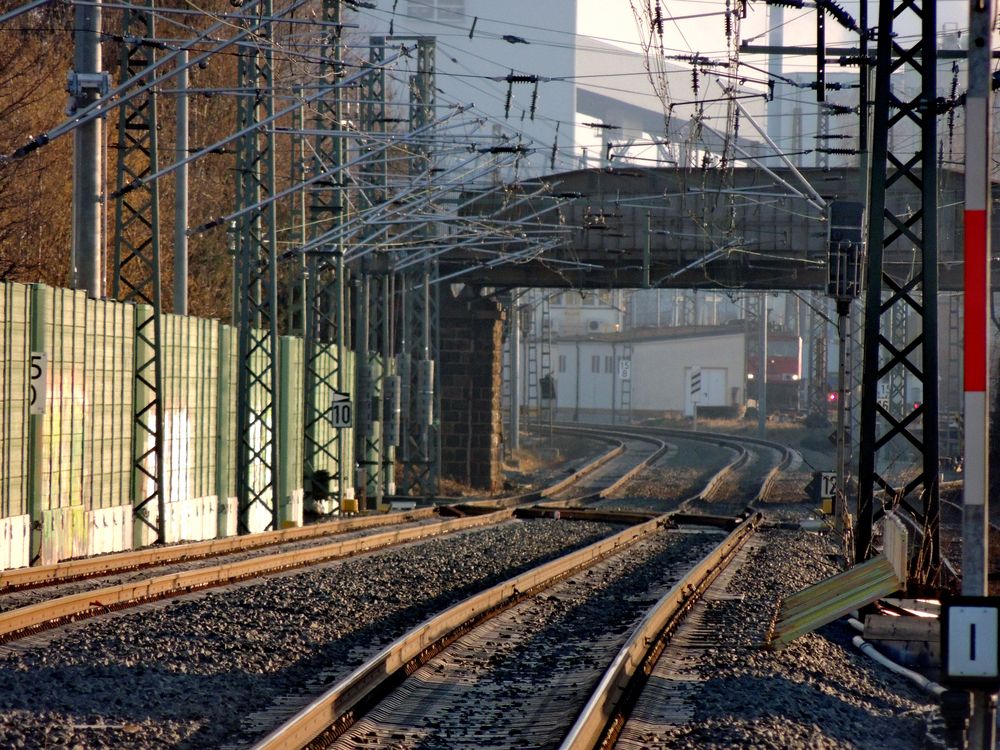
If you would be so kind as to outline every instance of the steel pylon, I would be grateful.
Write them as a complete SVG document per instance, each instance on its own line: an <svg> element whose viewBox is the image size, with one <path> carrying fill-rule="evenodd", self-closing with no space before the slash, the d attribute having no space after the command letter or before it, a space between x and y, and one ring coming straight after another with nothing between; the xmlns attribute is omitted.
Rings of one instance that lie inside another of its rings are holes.
<svg viewBox="0 0 1000 750"><path fill-rule="evenodd" d="M305 433L304 473L314 492L327 482L340 510L353 482L346 464L346 444L342 428L335 426L330 407L339 394L348 392L349 375L346 367L347 287L344 238L337 237L319 248L307 258L304 396ZM309 235L315 239L327 234L345 220L347 212L344 186L345 142L340 132L344 122L344 101L339 83L344 76L342 34L342 0L323 0L322 11L325 38L320 48L319 84L330 92L316 101L314 116L316 134L313 144L313 175L328 174L328 178L313 184L310 193Z"/></svg>
<svg viewBox="0 0 1000 750"><path fill-rule="evenodd" d="M924 528L919 552L911 562L911 576L921 583L934 584L938 581L940 564L939 538L937 294L937 180L936 3L932 0L882 0L879 13L868 226L868 261L861 410L857 522L855 532L855 555L857 563L873 556L873 524L889 509L905 510ZM914 247L914 264L904 278L893 277L883 270L884 252L898 240ZM890 394L901 373L919 388L921 400L917 404L904 403L901 412L879 400L879 387ZM896 149L906 140L892 135L915 124L921 139L912 156ZM912 95L891 86L895 73L912 73L920 82L919 91ZM908 183L918 188L922 198L919 206L900 205L893 195ZM880 469L880 458L902 445L916 458L907 466L895 461ZM894 24L910 20L921 23L922 33L916 38L895 36ZM896 328L905 341L894 341L890 321L912 319L907 331Z"/></svg>
<svg viewBox="0 0 1000 750"><path fill-rule="evenodd" d="M235 237L236 245L239 315L237 422L237 471L238 529L240 533L278 528L280 480L278 421L278 330L276 230L276 201L261 202L275 194L275 149L273 124L258 129L253 125L274 115L271 0L262 0L256 18L244 20L244 24L255 29L256 44L242 45L238 62L237 129L248 131L237 143L236 207L243 212L237 220Z"/></svg>
<svg viewBox="0 0 1000 750"><path fill-rule="evenodd" d="M134 409L133 512L134 522L155 531L157 542L165 542L165 504L163 474L163 441L161 317L161 288L159 234L159 194L157 181L144 182L145 178L157 171L158 155L156 97L154 88L126 101L119 109L115 211L113 297L122 301L140 303L136 310L136 338ZM146 6L132 6L123 13L123 42L120 63L120 82L133 81L137 86L146 83L136 76L154 61L155 49L151 42L155 36L153 0L147 0Z"/></svg>

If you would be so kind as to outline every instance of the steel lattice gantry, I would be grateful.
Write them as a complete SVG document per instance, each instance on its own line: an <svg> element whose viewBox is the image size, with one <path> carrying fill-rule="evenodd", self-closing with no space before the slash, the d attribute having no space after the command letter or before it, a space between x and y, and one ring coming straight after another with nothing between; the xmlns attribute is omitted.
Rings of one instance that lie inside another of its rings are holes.
<svg viewBox="0 0 1000 750"><path fill-rule="evenodd" d="M165 505L163 477L163 441L161 317L161 290L159 232L159 198L157 180L143 181L157 170L157 122L155 89L151 88L145 93L129 99L119 109L117 174L116 178L113 288L114 299L139 303L136 312L136 332L134 418L136 432L133 473L133 509L137 540L142 544L143 528L155 531L157 542L165 542ZM135 77L154 61L154 47L147 42L155 37L152 0L148 0L145 7L131 6L123 15L120 81L143 85L146 81Z"/></svg>
<svg viewBox="0 0 1000 750"><path fill-rule="evenodd" d="M439 467L439 431L435 425L435 401L439 392L436 381L435 364L438 347L438 303L439 284L433 284L436 268L434 261L427 261L402 274L401 280L402 334L400 341L401 373L408 417L401 438L401 462L403 466L403 493L430 496L437 493ZM433 38L417 38L416 48L417 70L410 83L410 132L426 129L435 118L436 88L435 66L436 44ZM425 134L411 144L410 165L411 180L429 186L432 174L433 152ZM429 224L421 231L424 238L431 239L434 228Z"/></svg>
<svg viewBox="0 0 1000 750"><path fill-rule="evenodd" d="M249 93L237 100L237 130L246 131L237 144L236 201L240 215L235 229L239 320L237 423L237 468L238 528L240 533L278 528L280 480L278 421L278 330L276 236L276 201L261 201L275 194L275 149L273 124L260 128L254 125L274 115L271 0L264 0L257 8L258 18L243 21L249 27L255 27L256 43L242 46L238 62L238 90Z"/></svg>
<svg viewBox="0 0 1000 750"><path fill-rule="evenodd" d="M924 531L920 551L911 564L911 576L921 583L935 583L939 572L938 524L939 520L937 361L937 276L936 41L935 0L881 0L879 16L868 233L868 267L862 388L857 525L855 531L855 559L859 562L872 556L873 524L887 508L901 506L922 524ZM891 385L902 373L921 386L923 400L913 408L906 402L898 412L892 400L879 402L879 385L887 384L882 393L892 393ZM890 275L883 267L884 249L901 238L914 247L914 264L907 275ZM917 123L922 137L914 154L902 154L894 148L904 140L890 138L895 127L910 123ZM922 84L912 97L895 89L890 82L895 73L913 72ZM890 199L894 193L907 187L919 190L920 205L907 211ZM894 23L919 20L923 33L915 38L894 36ZM897 460L880 467L880 457L898 449L900 442L916 460L906 466ZM900 342L883 332L894 321L903 321L912 320L906 331L899 322L895 332L905 340ZM876 508L876 490L884 491L884 499Z"/></svg>
<svg viewBox="0 0 1000 750"><path fill-rule="evenodd" d="M333 423L331 405L345 392L350 381L346 360L346 324L347 294L343 239L338 237L307 258L304 394L305 434L304 467L306 481L315 500L333 490L340 510L352 481L346 466L346 443L341 429ZM329 176L315 182L311 189L309 224L311 238L315 239L330 233L346 218L346 200L342 170L346 160L344 139L340 133L344 119L344 105L340 82L344 75L342 60L342 4L340 0L325 0L323 4L324 42L321 46L319 85L327 88L328 93L316 100L313 178L323 175Z"/></svg>
<svg viewBox="0 0 1000 750"><path fill-rule="evenodd" d="M358 427L356 434L356 450L359 468L357 484L367 506L380 504L385 493L394 493L394 446L398 439L398 425L395 411L386 397L397 389L386 385L386 380L394 375L394 360L391 356L391 337L392 307L391 284L386 253L377 248L386 238L387 230L374 224L362 241L365 246L356 312L357 337ZM362 133L361 149L365 157L359 175L362 188L359 192L364 209L381 205L386 201L387 169L386 151L381 147L386 134L385 69L385 38L373 36L370 41L369 73L364 77L359 110Z"/></svg>

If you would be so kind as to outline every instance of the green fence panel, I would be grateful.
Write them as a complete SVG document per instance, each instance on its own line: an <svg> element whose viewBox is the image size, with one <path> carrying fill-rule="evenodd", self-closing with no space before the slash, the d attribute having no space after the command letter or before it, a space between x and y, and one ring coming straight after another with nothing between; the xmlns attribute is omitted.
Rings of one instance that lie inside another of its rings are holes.
<svg viewBox="0 0 1000 750"><path fill-rule="evenodd" d="M86 294L81 291L36 287L36 311L42 319L42 336L41 349L48 357L47 369L48 393L42 424L40 507L43 511L83 504L82 471L84 428L84 375L83 366L86 325Z"/></svg>
<svg viewBox="0 0 1000 750"><path fill-rule="evenodd" d="M316 441L318 445L329 445L339 430L342 447L342 456L341 479L349 497L355 481L354 460L354 428L333 428L327 419L320 419L316 428ZM337 358L337 346L328 345L319 349L316 359L317 374L326 377L335 370ZM352 402L357 409L354 367L355 356L353 351L345 351L343 390L350 394ZM318 450L313 468L334 473L335 467L333 458ZM320 388L316 402L317 411L324 413L331 408L331 402L329 388ZM336 486L331 486L331 490L336 490Z"/></svg>
<svg viewBox="0 0 1000 750"><path fill-rule="evenodd" d="M344 455L342 471L343 479L347 488L354 489L356 477L355 442L355 427L342 429L342 440L344 444ZM358 390L356 386L356 357L355 352L349 350L345 352L344 388L350 395L354 408L355 416L351 423L357 425L356 414L359 405L357 399Z"/></svg>
<svg viewBox="0 0 1000 750"><path fill-rule="evenodd" d="M134 307L113 302L89 300L84 292L36 286L31 287L30 322L30 349L45 358L39 364L45 384L43 412L30 417L29 510L42 531L33 548L44 564L93 552L123 548L129 514L121 509L130 504L131 486Z"/></svg>
<svg viewBox="0 0 1000 750"><path fill-rule="evenodd" d="M219 388L219 325L215 321L164 314L162 324L163 385L165 489L167 502L181 502L217 495L216 462L218 430L217 403Z"/></svg>
<svg viewBox="0 0 1000 750"><path fill-rule="evenodd" d="M130 483L132 444L132 395L134 375L134 310L132 306L113 302L86 299L85 303L84 366L83 374L84 420L83 505L90 510L131 504Z"/></svg>
<svg viewBox="0 0 1000 750"><path fill-rule="evenodd" d="M237 417L236 410L238 381L237 376L238 339L234 327L221 324L218 328L217 392L216 413L216 437L215 492L219 499L219 517L218 536L224 536L236 534L236 510L235 506L236 488L236 445Z"/></svg>
<svg viewBox="0 0 1000 750"><path fill-rule="evenodd" d="M28 485L28 431L30 388L30 288L22 284L4 283L0 285L0 519L29 514Z"/></svg>
<svg viewBox="0 0 1000 750"><path fill-rule="evenodd" d="M303 474L304 426L303 420L304 404L303 400L304 348L302 339L285 335L280 340L280 369L279 380L280 394L279 447L280 451L279 464L281 468L280 478L281 484L280 490L279 521L282 526L301 523L301 514Z"/></svg>

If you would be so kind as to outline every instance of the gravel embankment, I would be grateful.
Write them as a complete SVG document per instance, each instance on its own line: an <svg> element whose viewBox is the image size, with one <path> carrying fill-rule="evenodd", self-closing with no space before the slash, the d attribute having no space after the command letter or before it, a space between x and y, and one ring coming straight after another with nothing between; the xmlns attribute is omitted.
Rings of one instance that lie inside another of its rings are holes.
<svg viewBox="0 0 1000 750"><path fill-rule="evenodd" d="M780 474L770 498L758 506L769 525L744 552L737 567L729 574L725 592L700 605L700 624L694 616L687 626L705 629L725 634L723 644L683 655L697 658L679 678L681 703L691 712L689 719L674 717L675 725L642 724L635 744L619 743L622 748L696 747L701 748L867 748L882 750L912 750L934 744L927 737L927 725L935 715L935 700L858 652L850 642L856 632L837 622L799 638L782 651L774 652L761 647L782 598L842 570L835 561L840 551L837 539L829 531L818 533L787 527L818 516L816 506L803 492L809 480L808 466ZM660 493L653 485L644 488L651 497L673 498L675 491L670 487L687 479L682 468L673 480L667 470L659 476ZM661 694L654 715L667 703Z"/></svg>
<svg viewBox="0 0 1000 750"><path fill-rule="evenodd" d="M708 748L794 748L912 750L925 745L926 725L932 711L930 699L911 684L870 661L851 646L852 631L837 622L798 639L781 652L762 649L778 599L838 571L825 555L834 553L828 539L804 531L772 528L764 530L748 548L722 595L708 598L693 614L689 627L707 627L724 635L723 643L709 649L682 650L665 655L678 664L677 654L698 658L670 676L692 713L688 721L665 727L656 720L663 715L662 692L657 705L639 704L636 714L643 717L642 732L619 743L619 749L687 747ZM663 689L663 675L651 677Z"/></svg>
<svg viewBox="0 0 1000 750"><path fill-rule="evenodd" d="M470 594L572 548L576 548L613 532L614 525L541 520L513 523L426 542L217 591L67 628L27 646L19 642L0 648L0 748L213 748L238 741L245 718L306 685L322 671L332 679L342 676L412 626Z"/></svg>

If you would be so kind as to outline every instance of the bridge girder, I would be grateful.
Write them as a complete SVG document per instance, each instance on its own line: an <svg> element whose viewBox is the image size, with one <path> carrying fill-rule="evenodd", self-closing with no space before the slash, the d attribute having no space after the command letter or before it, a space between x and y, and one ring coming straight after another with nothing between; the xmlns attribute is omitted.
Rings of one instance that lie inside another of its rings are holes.
<svg viewBox="0 0 1000 750"><path fill-rule="evenodd" d="M464 216L489 216L507 222L509 238L499 243L493 238L442 256L441 275L464 270L461 280L473 285L503 287L536 286L559 288L635 288L645 286L644 256L648 253L649 287L734 288L781 290L826 290L827 224L822 204L810 199L801 181L788 168L768 168L778 179L761 169L610 168L581 170L547 176L499 191L462 195ZM962 289L962 237L963 174L956 171L941 171L938 220L941 235L939 265L941 291ZM824 201L857 198L858 173L856 168L803 168L798 171ZM884 271L901 280L907 278L915 250L903 237L885 249ZM901 190L889 198L898 215L921 203L919 192L912 188L912 195ZM530 258L530 245L558 241L558 246ZM499 260L527 253L526 259L502 264ZM1000 222L993 220L994 241L1000 241Z"/></svg>

